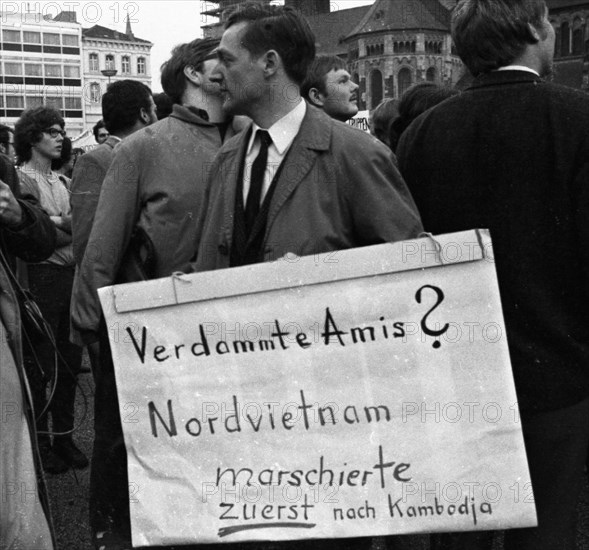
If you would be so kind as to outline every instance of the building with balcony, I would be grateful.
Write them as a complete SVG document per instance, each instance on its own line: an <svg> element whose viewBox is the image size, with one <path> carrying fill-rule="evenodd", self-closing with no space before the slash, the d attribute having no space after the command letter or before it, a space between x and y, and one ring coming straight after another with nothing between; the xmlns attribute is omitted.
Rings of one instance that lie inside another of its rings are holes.
<svg viewBox="0 0 589 550"><path fill-rule="evenodd" d="M82 61L84 85L83 90L83 100L85 107L85 127L91 127L102 118L101 111L101 101L102 95L111 81L126 79L139 80L151 88L152 75L151 70L150 55L153 44L149 41L134 36L129 19L127 18L126 29L125 33L120 32L98 25L82 30Z"/></svg>

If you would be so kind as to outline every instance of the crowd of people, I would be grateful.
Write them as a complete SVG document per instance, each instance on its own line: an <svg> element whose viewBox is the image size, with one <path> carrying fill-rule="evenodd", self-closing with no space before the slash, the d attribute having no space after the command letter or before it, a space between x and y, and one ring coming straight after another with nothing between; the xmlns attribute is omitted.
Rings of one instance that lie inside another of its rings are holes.
<svg viewBox="0 0 589 550"><path fill-rule="evenodd" d="M305 19L291 8L247 2L228 15L221 40L199 39L177 46L161 69L162 93L154 97L147 86L131 79L112 82L102 98L103 120L93 128L97 146L89 152L73 151L61 113L45 105L24 111L13 129L0 125L0 341L2 406L17 403L2 425L1 485L26 483L40 498L2 500L0 548L55 548L43 472L55 474L90 464L75 443L74 401L84 346L89 356L95 387L94 436L90 483L90 527L96 547L107 550L131 548L127 466L110 344L96 289L105 286L271 261L290 253L302 256L415 238L425 231L440 234L483 227L490 228L539 527L508 531L503 546L508 550L575 549L575 509L581 488L589 441L589 251L589 95L550 83L555 38L544 0L461 0L453 12L452 39L473 81L462 91L431 83L414 85L399 101L387 99L372 112L372 136L344 123L358 112L358 90L340 57L316 56L315 39ZM492 549L493 532L432 534L429 546L434 549ZM333 541L280 542L280 548L328 549ZM371 546L371 538L338 539L337 548L362 550ZM407 547L402 536L386 539L388 549ZM237 545L254 549L262 544Z"/></svg>

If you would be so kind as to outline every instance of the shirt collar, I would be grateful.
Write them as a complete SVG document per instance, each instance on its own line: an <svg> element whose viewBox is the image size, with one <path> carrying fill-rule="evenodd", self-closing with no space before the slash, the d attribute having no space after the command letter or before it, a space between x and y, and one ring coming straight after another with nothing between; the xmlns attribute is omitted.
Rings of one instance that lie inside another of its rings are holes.
<svg viewBox="0 0 589 550"><path fill-rule="evenodd" d="M306 102L300 99L300 102L288 113L276 122L267 130L279 154L283 155L290 146L294 140L299 131L306 113ZM248 147L248 153L253 146L257 130L261 128L255 123L252 124L252 132Z"/></svg>
<svg viewBox="0 0 589 550"><path fill-rule="evenodd" d="M509 66L504 66L497 69L497 71L517 70L520 71L529 72L536 75L536 76L540 77L539 73L533 69L529 67L521 65L507 65Z"/></svg>

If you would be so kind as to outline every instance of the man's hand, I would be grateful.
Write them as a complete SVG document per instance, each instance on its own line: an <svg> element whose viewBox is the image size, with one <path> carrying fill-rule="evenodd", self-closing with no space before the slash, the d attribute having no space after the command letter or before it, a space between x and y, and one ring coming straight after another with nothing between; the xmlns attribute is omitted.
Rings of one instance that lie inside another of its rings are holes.
<svg viewBox="0 0 589 550"><path fill-rule="evenodd" d="M72 232L72 219L71 215L61 215L58 222L56 222L56 226L63 231L69 234L73 233Z"/></svg>
<svg viewBox="0 0 589 550"><path fill-rule="evenodd" d="M12 192L9 186L0 179L0 225L4 225L8 227L14 227L19 225L22 220L22 209Z"/></svg>

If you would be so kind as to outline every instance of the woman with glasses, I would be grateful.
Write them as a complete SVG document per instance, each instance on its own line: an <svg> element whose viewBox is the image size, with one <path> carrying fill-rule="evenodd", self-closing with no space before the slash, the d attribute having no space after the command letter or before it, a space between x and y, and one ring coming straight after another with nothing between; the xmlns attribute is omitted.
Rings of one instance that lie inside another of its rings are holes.
<svg viewBox="0 0 589 550"><path fill-rule="evenodd" d="M60 158L65 135L63 118L57 110L47 107L25 110L15 126L15 144L21 188L36 197L55 225L57 233L57 245L54 253L44 262L28 265L29 285L37 303L53 332L53 342L48 338L40 338L28 343L25 334L25 362L32 389L36 414L38 418L39 443L44 470L51 473L62 473L70 467L83 468L88 465L87 459L74 443L72 437L74 426L74 406L77 378L81 365L81 348L69 342L69 320L70 300L75 266L72 249L71 215L69 191L57 173L51 170L52 160ZM49 408L52 420L53 444L50 440L47 424L47 412L41 415L47 404L46 395L48 382L56 380L55 389Z"/></svg>

